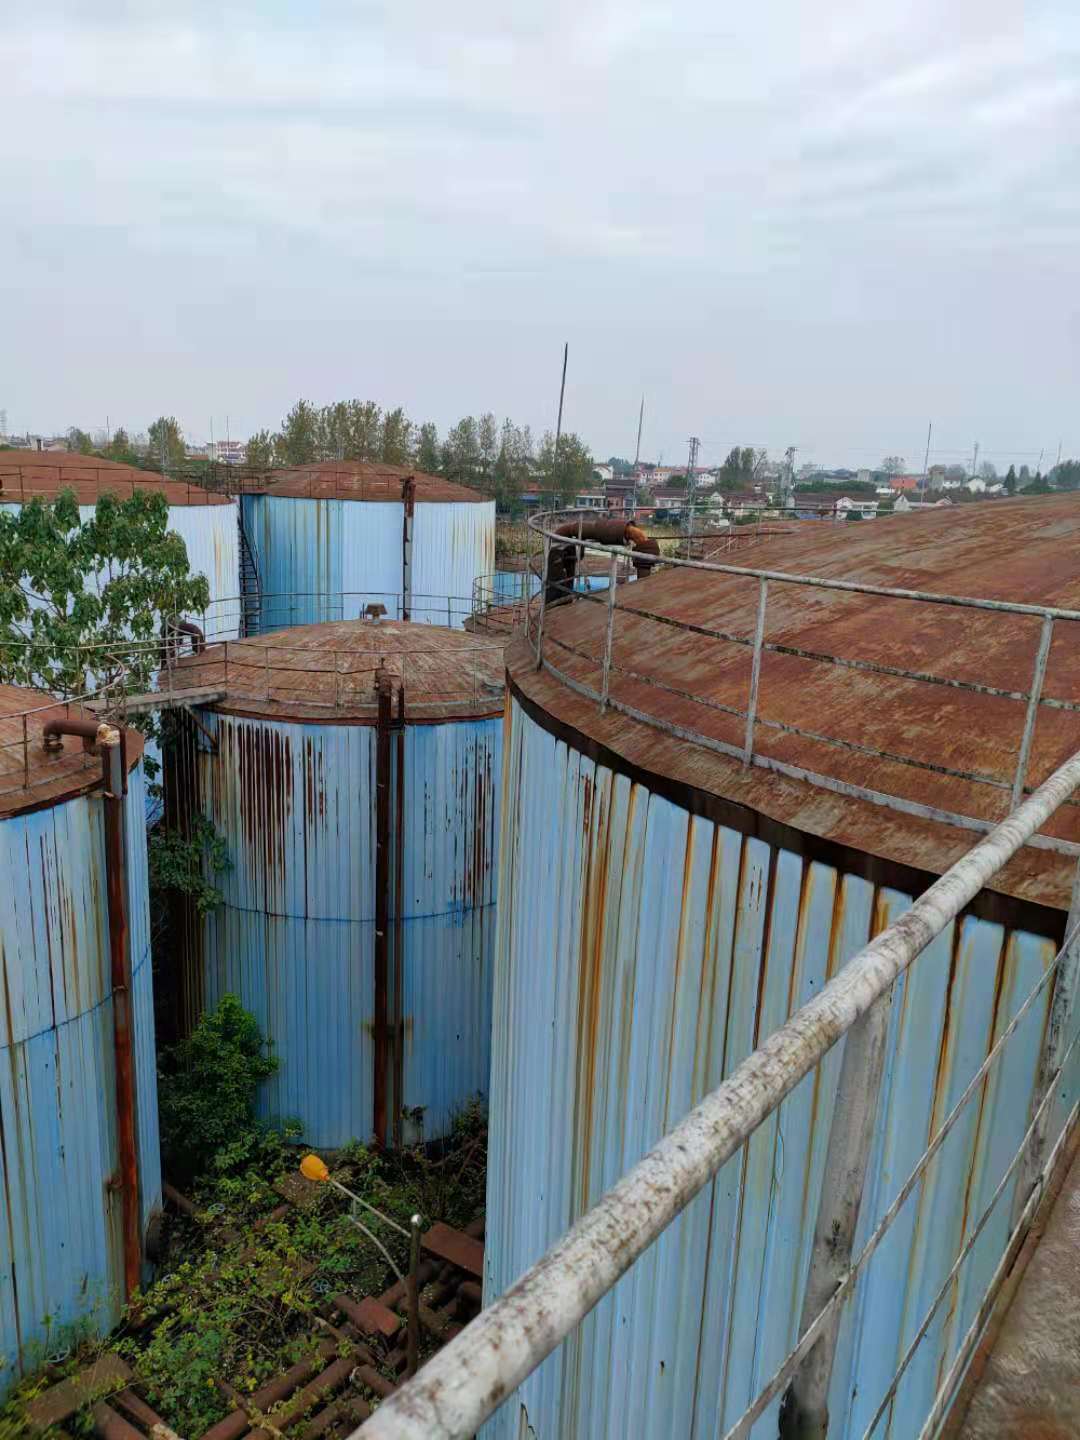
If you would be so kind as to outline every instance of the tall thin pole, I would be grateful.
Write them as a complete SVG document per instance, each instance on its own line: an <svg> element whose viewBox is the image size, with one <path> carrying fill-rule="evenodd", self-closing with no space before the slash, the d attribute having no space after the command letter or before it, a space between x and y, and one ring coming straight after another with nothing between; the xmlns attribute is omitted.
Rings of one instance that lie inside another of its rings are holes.
<svg viewBox="0 0 1080 1440"><path fill-rule="evenodd" d="M922 489L925 497L925 492L928 487L928 468L932 431L932 420L928 425L928 430L924 462L923 478Z"/></svg>
<svg viewBox="0 0 1080 1440"><path fill-rule="evenodd" d="M972 465L971 477L973 480L976 476L977 466L977 461L979 450L979 442L975 441L974 445Z"/></svg>
<svg viewBox="0 0 1080 1440"><path fill-rule="evenodd" d="M559 449L560 445L568 354L568 342L565 342L557 422L557 426L553 458L553 467L552 484L554 489L556 482Z"/></svg>
<svg viewBox="0 0 1080 1440"><path fill-rule="evenodd" d="M641 400L639 415L639 423L637 433L637 440L635 454L634 468L636 477L637 469L640 458L640 453L643 425L645 398L643 393Z"/></svg>
<svg viewBox="0 0 1080 1440"><path fill-rule="evenodd" d="M1037 467L1037 474L1041 475L1041 468L1043 459L1045 452L1045 446L1040 451L1038 464Z"/></svg>

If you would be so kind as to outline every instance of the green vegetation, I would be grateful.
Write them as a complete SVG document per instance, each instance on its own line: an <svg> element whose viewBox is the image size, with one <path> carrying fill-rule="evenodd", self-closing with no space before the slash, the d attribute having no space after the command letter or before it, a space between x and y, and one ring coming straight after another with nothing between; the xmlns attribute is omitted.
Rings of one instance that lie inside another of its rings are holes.
<svg viewBox="0 0 1080 1440"><path fill-rule="evenodd" d="M38 684L66 698L108 682L122 683L129 693L147 690L158 666L161 616L202 611L210 601L206 577L190 574L185 543L169 526L169 505L161 493L139 492L126 499L104 494L97 502L93 518L82 522L74 492L64 490L55 501L36 500L0 514L0 678L7 683Z"/></svg>
<svg viewBox="0 0 1080 1440"><path fill-rule="evenodd" d="M158 826L148 834L148 849L150 884L156 892L176 890L190 898L200 918L221 905L223 894L210 877L223 873L232 867L224 839L205 816L197 815L192 818L190 836L182 836L179 832Z"/></svg>
<svg viewBox="0 0 1080 1440"><path fill-rule="evenodd" d="M166 1170L180 1185L188 1185L215 1167L222 1156L226 1171L246 1156L257 1133L254 1105L258 1084L276 1072L278 1061L268 1056L256 1021L235 996L225 995L215 1009L204 1014L189 1037L161 1053L158 1090L162 1151Z"/></svg>
<svg viewBox="0 0 1080 1440"><path fill-rule="evenodd" d="M167 1261L146 1293L135 1297L117 1331L96 1343L75 1337L69 1357L19 1385L0 1412L0 1440L25 1435L24 1404L44 1388L83 1369L104 1351L118 1351L134 1370L139 1391L179 1434L194 1440L235 1407L219 1381L246 1396L329 1340L345 1356L351 1349L348 1339L335 1341L320 1319L330 1297L344 1291L357 1298L382 1292L395 1278L377 1248L349 1220L349 1202L330 1186L319 1186L299 1205L283 1206L278 1181L297 1172L296 1132L277 1133L260 1127L252 1116L256 1088L273 1068L254 1020L231 996L201 1022L194 1036L166 1057L161 1083L163 1131L170 1154L189 1166L196 1216L170 1222ZM334 1177L405 1228L413 1212L461 1227L483 1210L487 1125L477 1104L465 1111L447 1143L387 1156L356 1143L328 1158ZM387 1224L365 1213L364 1221L405 1271L409 1243ZM63 1424L68 1435L92 1435L92 1418L85 1411Z"/></svg>

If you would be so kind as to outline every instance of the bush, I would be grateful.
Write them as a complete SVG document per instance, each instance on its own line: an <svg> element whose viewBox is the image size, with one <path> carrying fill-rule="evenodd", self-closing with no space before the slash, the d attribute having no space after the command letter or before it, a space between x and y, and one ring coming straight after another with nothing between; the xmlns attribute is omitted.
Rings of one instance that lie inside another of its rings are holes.
<svg viewBox="0 0 1080 1440"><path fill-rule="evenodd" d="M255 1019L233 995L225 995L215 1009L203 1015L189 1038L162 1052L159 1079L159 1100L163 1157L169 1175L182 1184L195 1180L207 1170L220 1152L247 1153L260 1132L253 1113L257 1086L276 1071L278 1061L265 1053L264 1041Z"/></svg>

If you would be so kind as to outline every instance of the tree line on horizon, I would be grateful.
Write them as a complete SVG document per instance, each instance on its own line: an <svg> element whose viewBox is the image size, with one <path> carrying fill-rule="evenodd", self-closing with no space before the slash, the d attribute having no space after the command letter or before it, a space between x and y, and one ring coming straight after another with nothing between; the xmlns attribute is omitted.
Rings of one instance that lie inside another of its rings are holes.
<svg viewBox="0 0 1080 1440"><path fill-rule="evenodd" d="M565 504L592 483L593 458L588 447L574 431L561 434L556 461L554 432L545 431L537 443L529 426L504 418L500 424L492 412L465 416L441 436L434 422L412 423L402 407L384 410L375 401L355 399L319 406L300 398L283 419L278 430L261 429L247 440L245 470L255 472L328 460L365 461L414 467L421 472L439 475L492 495L503 510L518 511L526 485L534 480ZM102 445L76 426L66 432L69 450L151 469L194 476L211 462L189 457L182 430L174 416L160 416L148 427L147 434L134 437L120 427Z"/></svg>

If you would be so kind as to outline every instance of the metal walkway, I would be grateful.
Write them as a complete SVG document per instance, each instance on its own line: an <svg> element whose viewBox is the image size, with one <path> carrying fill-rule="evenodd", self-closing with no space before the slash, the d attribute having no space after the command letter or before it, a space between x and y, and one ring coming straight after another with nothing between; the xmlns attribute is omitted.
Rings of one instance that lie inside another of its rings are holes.
<svg viewBox="0 0 1080 1440"><path fill-rule="evenodd" d="M946 1440L1073 1440L1080 1435L1080 1154L1078 1150L1039 1237L1033 1230L1030 1256L1010 1305L984 1340L985 1351L975 1357L967 1413L943 1433Z"/></svg>

